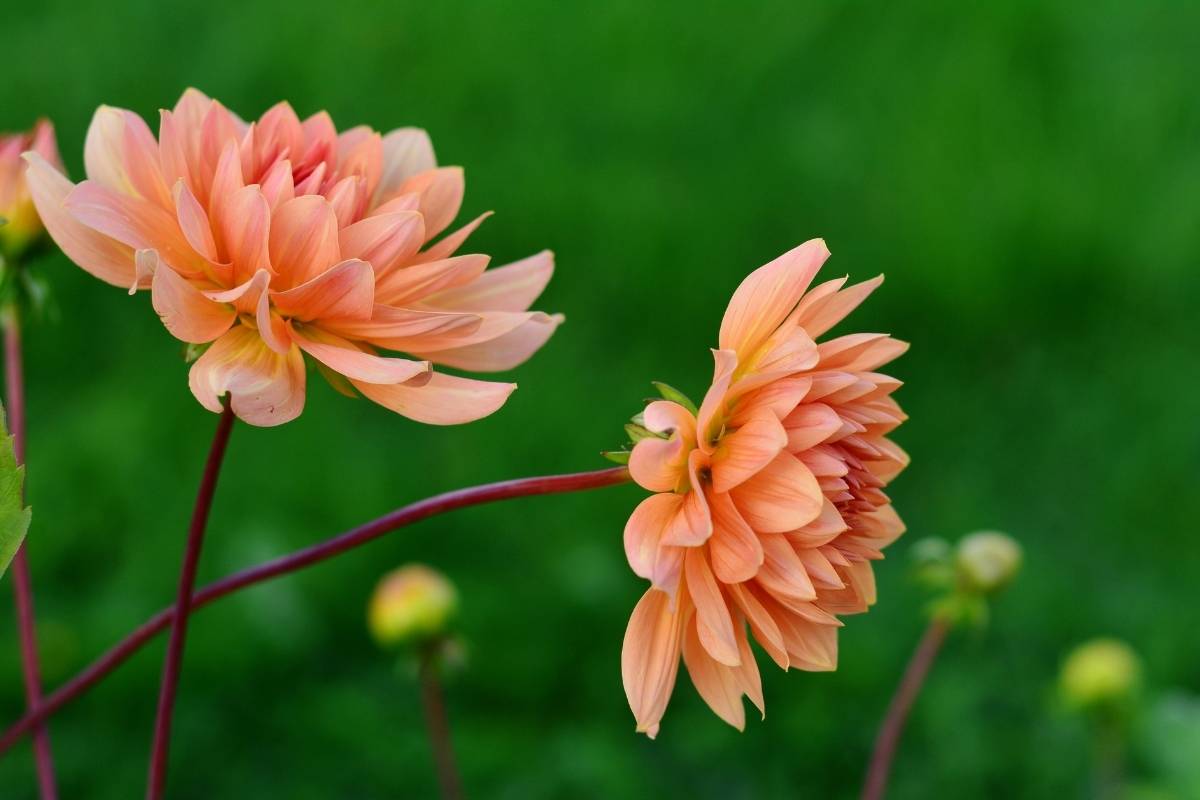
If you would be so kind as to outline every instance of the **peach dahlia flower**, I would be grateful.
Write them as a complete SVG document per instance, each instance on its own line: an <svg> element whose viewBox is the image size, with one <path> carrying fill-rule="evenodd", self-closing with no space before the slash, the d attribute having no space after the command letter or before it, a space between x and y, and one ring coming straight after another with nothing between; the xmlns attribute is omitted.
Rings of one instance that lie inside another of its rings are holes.
<svg viewBox="0 0 1200 800"><path fill-rule="evenodd" d="M640 421L651 434L637 442L628 461L633 479L652 494L634 510L623 539L632 570L652 583L633 611L622 651L623 682L639 731L655 737L672 691L681 657L700 695L720 717L740 730L744 725L743 694L764 711L760 678L747 630L772 659L783 669L832 670L836 665L838 615L864 612L876 600L871 561L905 529L882 489L908 462L906 454L885 436L906 418L890 395L901 383L874 370L901 354L908 346L883 334L851 334L817 344L813 341L845 317L882 281L882 277L843 289L845 277L805 290L829 254L822 240L809 241L750 274L733 295L721 324L713 383L697 411L666 399L649 403Z"/></svg>
<svg viewBox="0 0 1200 800"><path fill-rule="evenodd" d="M487 272L488 256L454 254L487 214L431 244L457 216L465 187L460 167L437 167L431 143L423 130L406 128L382 135L362 125L339 133L325 111L301 121L287 103L279 103L249 125L201 92L189 89L171 111L162 111L158 136L133 112L101 106L88 129L84 155L88 179L75 186L37 153L26 155L33 198L50 234L71 259L98 278L115 285L151 291L153 306L173 336L193 344L211 344L191 367L189 387L203 406L217 412L227 392L237 416L255 425L277 425L300 415L305 397L305 355L338 390L362 395L409 418L432 424L456 424L487 416L502 405L516 385L432 373L431 363L475 371L504 371L524 361L546 341L562 318L528 310L553 273L549 251ZM379 350L407 352L412 358L381 355Z"/></svg>
<svg viewBox="0 0 1200 800"><path fill-rule="evenodd" d="M26 167L20 156L30 149L50 164L60 165L53 125L44 119L37 122L31 132L0 133L0 264L3 257L16 258L42 233L43 228L35 209L25 177Z"/></svg>

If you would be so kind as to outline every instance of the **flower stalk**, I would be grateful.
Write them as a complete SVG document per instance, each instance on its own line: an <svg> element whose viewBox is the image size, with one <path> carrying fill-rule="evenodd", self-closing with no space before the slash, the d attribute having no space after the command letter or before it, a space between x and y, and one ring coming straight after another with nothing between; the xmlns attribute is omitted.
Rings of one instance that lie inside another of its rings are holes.
<svg viewBox="0 0 1200 800"><path fill-rule="evenodd" d="M622 484L630 480L627 469L619 467L588 472L523 478L469 487L436 495L403 507L314 545L225 577L197 591L192 598L191 609L196 610L237 591L305 568L354 549L395 530L432 516L461 508L513 498L580 491ZM44 701L7 729L0 738L0 755L6 751L41 722L90 689L170 625L175 613L173 607L159 611L80 673L46 697Z"/></svg>
<svg viewBox="0 0 1200 800"><path fill-rule="evenodd" d="M462 800L463 794L461 779L457 769L449 723L440 676L442 641L435 641L424 646L421 651L418 672L421 700L439 784L443 800Z"/></svg>
<svg viewBox="0 0 1200 800"><path fill-rule="evenodd" d="M225 452L235 417L230 404L226 401L210 450L199 489L188 536L172 621L170 637L162 675L148 780L147 800L160 800L165 790L169 757L170 736L174 705L186 639L187 624L192 606L196 574L207 521Z"/></svg>
<svg viewBox="0 0 1200 800"><path fill-rule="evenodd" d="M12 561L11 568L17 614L25 692L28 709L32 711L42 703L42 693L38 653L32 581L26 549L27 543L22 543ZM25 463L25 412L24 383L19 308L15 302L6 309L3 320L5 361L6 403L9 429L13 438L14 455L18 466ZM33 728L33 743L40 796L44 800L53 800L58 796L50 740L45 725L40 723Z"/></svg>

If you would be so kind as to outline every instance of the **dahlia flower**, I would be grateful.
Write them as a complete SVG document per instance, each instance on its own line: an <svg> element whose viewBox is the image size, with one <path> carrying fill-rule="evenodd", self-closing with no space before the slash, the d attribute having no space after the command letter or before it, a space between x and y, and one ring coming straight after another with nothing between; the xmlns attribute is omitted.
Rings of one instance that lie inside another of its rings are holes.
<svg viewBox="0 0 1200 800"><path fill-rule="evenodd" d="M465 188L460 167L437 167L430 140L422 129L404 128L382 135L362 125L339 133L325 111L301 121L287 103L279 103L249 125L197 90L187 90L172 111L162 111L157 140L145 122L133 112L101 106L88 129L84 156L88 179L74 185L38 153L27 154L29 183L38 209L52 237L73 261L103 281L135 291L149 288L153 306L169 332L186 343L209 346L190 368L189 386L201 405L216 413L226 392L236 415L255 425L277 425L299 416L304 405L306 357L340 391L365 397L411 419L434 424L457 424L487 416L502 405L516 385L475 380L431 371L431 363L481 372L507 370L524 361L546 341L562 318L528 310L551 276L554 262L548 251L488 272L487 255L454 255L487 213L431 244L457 216ZM406 352L411 358L380 355L380 350Z"/></svg>
<svg viewBox="0 0 1200 800"><path fill-rule="evenodd" d="M624 532L625 553L634 572L652 583L632 613L622 648L623 684L639 730L655 737L674 685L681 657L701 697L722 719L741 730L744 725L743 695L764 712L761 681L749 636L783 669L832 670L836 665L838 616L863 612L876 601L871 561L905 529L882 489L908 462L906 454L885 436L906 417L891 396L900 382L873 371L902 353L908 346L883 334L850 334L818 344L814 341L850 313L881 282L881 278L845 288L845 277L805 290L829 254L823 241L813 239L750 274L733 295L721 324L713 382L698 410L683 398L652 401L636 420L637 441L628 460L632 479L652 493L632 513Z"/></svg>
<svg viewBox="0 0 1200 800"><path fill-rule="evenodd" d="M22 152L32 150L48 163L60 164L53 126L48 120L39 120L30 132L0 133L0 257L17 258L42 233L43 228L35 209L25 177L26 165L21 159Z"/></svg>

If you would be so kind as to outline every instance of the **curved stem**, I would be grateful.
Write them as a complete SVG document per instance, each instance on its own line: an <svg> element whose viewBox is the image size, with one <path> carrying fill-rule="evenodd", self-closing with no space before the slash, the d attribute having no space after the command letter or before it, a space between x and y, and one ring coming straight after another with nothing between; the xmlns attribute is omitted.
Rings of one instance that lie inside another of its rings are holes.
<svg viewBox="0 0 1200 800"><path fill-rule="evenodd" d="M935 617L926 629L906 668L904 675L891 701L875 742L861 798L865 800L882 800L886 790L891 764L908 715L938 653L950 626L945 618Z"/></svg>
<svg viewBox="0 0 1200 800"><path fill-rule="evenodd" d="M203 588L193 596L192 608L197 609L236 591L304 568L358 547L390 532L423 519L460 508L519 497L580 491L621 484L630 480L627 468L619 467L597 471L562 475L531 477L475 486L440 494L400 508L332 538L265 563L230 575ZM158 612L80 673L45 698L43 703L9 728L0 738L0 755L39 723L88 690L130 657L171 623L174 610L169 608Z"/></svg>
<svg viewBox="0 0 1200 800"><path fill-rule="evenodd" d="M27 707L32 710L38 707L42 700L31 573L24 541L11 561L11 568L16 606ZM7 415L17 465L25 464L25 413L23 367L19 310L15 304L4 314L4 341ZM58 796L49 735L44 725L40 724L33 731L33 743L40 796L45 800L53 800Z"/></svg>
<svg viewBox="0 0 1200 800"><path fill-rule="evenodd" d="M150 800L160 800L165 790L171 729L175 697L182 664L188 621L192 605L196 574L207 521L225 452L235 417L227 399L208 456L196 500L181 569L167 652L163 667L146 796Z"/></svg>
<svg viewBox="0 0 1200 800"><path fill-rule="evenodd" d="M419 671L420 694L439 784L443 800L462 800L463 794L461 780L457 770L449 724L440 677L440 659L441 643L435 643L424 648L420 656Z"/></svg>

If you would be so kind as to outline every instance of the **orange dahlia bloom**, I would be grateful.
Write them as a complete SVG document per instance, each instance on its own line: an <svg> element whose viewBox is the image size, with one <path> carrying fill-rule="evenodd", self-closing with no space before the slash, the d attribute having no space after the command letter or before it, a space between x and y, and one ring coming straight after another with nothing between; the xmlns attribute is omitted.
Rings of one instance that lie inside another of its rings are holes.
<svg viewBox="0 0 1200 800"><path fill-rule="evenodd" d="M397 413L428 424L456 424L484 417L501 406L516 386L431 372L431 363L480 372L507 370L524 361L546 341L562 318L528 310L553 273L553 257L548 251L488 272L488 256L454 254L487 214L431 244L457 216L465 188L460 167L438 167L425 131L408 127L382 135L362 125L339 133L325 111L301 121L287 103L279 103L249 125L197 90L187 90L172 111L162 111L158 136L133 112L101 106L88 131L84 155L88 179L75 186L37 153L27 155L29 183L38 209L52 237L74 262L107 283L151 291L153 306L170 332L185 343L211 344L191 367L189 387L202 405L216 413L226 392L238 417L256 425L277 425L299 416L305 400L305 356L339 389L352 395L355 390ZM381 355L379 350L407 352L412 359Z"/></svg>
<svg viewBox="0 0 1200 800"><path fill-rule="evenodd" d="M53 125L44 119L37 122L31 132L0 133L0 264L3 257L18 258L42 232L43 228L35 209L25 177L26 165L21 159L22 152L32 150L49 163L60 164Z"/></svg>
<svg viewBox="0 0 1200 800"><path fill-rule="evenodd" d="M905 529L882 489L908 462L906 454L885 436L906 418L891 395L901 383L874 370L903 353L907 345L882 334L851 334L817 344L814 340L844 318L881 282L882 277L843 289L845 277L805 290L829 254L823 241L813 239L750 274L733 295L721 324L713 383L698 410L670 400L651 401L638 420L649 434L636 443L628 463L634 481L654 493L635 509L624 531L624 545L632 570L652 583L633 611L622 647L623 684L640 732L655 736L669 699L681 656L700 695L720 717L740 730L744 725L743 694L764 711L760 677L746 629L780 667L821 671L836 667L838 615L864 612L876 600L871 561Z"/></svg>

